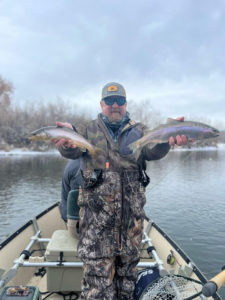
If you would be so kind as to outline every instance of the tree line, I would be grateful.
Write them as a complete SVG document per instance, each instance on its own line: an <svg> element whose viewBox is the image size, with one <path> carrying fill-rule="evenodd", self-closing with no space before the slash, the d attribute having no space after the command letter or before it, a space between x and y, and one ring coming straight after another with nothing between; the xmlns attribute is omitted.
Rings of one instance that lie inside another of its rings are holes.
<svg viewBox="0 0 225 300"><path fill-rule="evenodd" d="M12 105L13 87L11 83L5 80L0 75L0 150L8 151L14 148L27 148L31 150L40 150L45 151L52 147L51 146L41 142L35 143L30 141L28 137L31 132L37 129L45 126L54 125L56 121L65 121L75 125L88 123L91 119L91 116L87 112L81 111L77 105L70 105L61 99L59 98L53 103L40 101L37 103L28 104L22 107L16 107ZM141 122L152 128L164 122L160 112L153 108L150 100L144 100L138 104L133 101L129 101L129 111L133 119Z"/></svg>
<svg viewBox="0 0 225 300"><path fill-rule="evenodd" d="M84 113L81 115L72 110L62 99L58 99L53 103L44 103L42 100L37 103L28 104L22 107L17 107L12 105L13 87L11 83L0 77L0 149L7 150L14 148L28 148L32 150L42 149L45 150L44 144L40 143L31 143L28 137L31 132L37 129L45 126L54 125L56 121L65 121L74 124L84 123L89 121L90 117Z"/></svg>
<svg viewBox="0 0 225 300"><path fill-rule="evenodd" d="M0 75L0 150L10 150L13 148L28 148L32 150L42 150L44 151L52 147L44 143L38 142L30 142L28 137L31 132L37 129L45 126L54 125L56 121L65 121L75 125L84 124L90 121L91 119L90 113L80 110L78 106L72 105L72 107L62 99L59 98L53 102L55 103L39 101L38 103L27 104L22 107L16 107L12 105L13 87L11 83L5 80ZM145 100L141 105L137 106L134 101L129 101L129 111L131 112L131 116L135 118L135 120L141 121L150 126L151 124L153 126L160 123L161 119L160 113L155 111Z"/></svg>

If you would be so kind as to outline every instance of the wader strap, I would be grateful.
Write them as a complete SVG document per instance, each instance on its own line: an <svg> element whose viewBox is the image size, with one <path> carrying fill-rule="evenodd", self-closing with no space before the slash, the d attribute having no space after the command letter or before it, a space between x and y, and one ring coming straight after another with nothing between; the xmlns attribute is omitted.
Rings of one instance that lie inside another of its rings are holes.
<svg viewBox="0 0 225 300"><path fill-rule="evenodd" d="M143 158L143 156L141 155L138 161L139 171L140 176L139 181L142 183L143 187L147 187L150 182L150 177L147 175L146 170L147 167L146 162Z"/></svg>
<svg viewBox="0 0 225 300"><path fill-rule="evenodd" d="M103 181L103 170L101 169L94 169L94 170L91 175L90 179L87 185L84 186L85 189L89 189L95 187L97 185L102 183Z"/></svg>

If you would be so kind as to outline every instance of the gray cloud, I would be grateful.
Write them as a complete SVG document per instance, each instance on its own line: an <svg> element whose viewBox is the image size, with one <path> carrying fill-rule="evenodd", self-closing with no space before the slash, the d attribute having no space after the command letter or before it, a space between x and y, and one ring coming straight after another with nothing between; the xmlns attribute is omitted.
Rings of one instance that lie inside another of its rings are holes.
<svg viewBox="0 0 225 300"><path fill-rule="evenodd" d="M51 100L59 96L69 100L73 103L82 103L91 107L95 105L93 100L99 97L102 85L109 81L119 81L126 86L129 97L137 100L148 98L166 114L179 114L182 110L187 114L200 112L210 116L214 115L218 118L224 118L224 93L225 65L224 56L225 36L223 32L225 16L225 1L198 0L182 1L173 0L167 1L160 0L120 1L91 0L83 1L61 0L32 2L27 0L21 0L12 4L6 0L2 0L0 4L0 74L12 82L15 88L15 102L21 103L27 101L42 99Z"/></svg>

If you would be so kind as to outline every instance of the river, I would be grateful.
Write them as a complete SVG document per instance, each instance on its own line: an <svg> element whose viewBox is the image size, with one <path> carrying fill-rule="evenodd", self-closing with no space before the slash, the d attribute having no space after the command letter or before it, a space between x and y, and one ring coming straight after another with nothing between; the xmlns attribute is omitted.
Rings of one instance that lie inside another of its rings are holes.
<svg viewBox="0 0 225 300"><path fill-rule="evenodd" d="M215 275L225 263L225 146L217 148L194 149L188 150L173 150L164 158L158 161L148 162L148 173L152 179L147 191L147 203L145 207L146 214L150 217L168 233L194 261L208 278ZM53 203L60 200L61 186L61 177L67 160L61 157L57 152L46 154L14 152L10 154L0 154L0 242L19 227ZM223 288L220 293L225 300L225 289Z"/></svg>

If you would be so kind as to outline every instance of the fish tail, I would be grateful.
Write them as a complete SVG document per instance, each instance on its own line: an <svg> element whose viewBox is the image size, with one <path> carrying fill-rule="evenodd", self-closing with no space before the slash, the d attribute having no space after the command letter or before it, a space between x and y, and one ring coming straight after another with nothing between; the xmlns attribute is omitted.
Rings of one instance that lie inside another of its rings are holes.
<svg viewBox="0 0 225 300"><path fill-rule="evenodd" d="M134 142L130 144L129 143L128 147L133 153L137 151L137 147L136 142Z"/></svg>
<svg viewBox="0 0 225 300"><path fill-rule="evenodd" d="M34 141L34 135L30 135L29 134L28 139L32 141L33 139Z"/></svg>
<svg viewBox="0 0 225 300"><path fill-rule="evenodd" d="M131 143L128 147L133 153L134 157L135 155L136 161L139 157L141 152L141 147L135 142L133 143Z"/></svg>
<svg viewBox="0 0 225 300"><path fill-rule="evenodd" d="M95 148L89 150L92 157L93 158L95 159L100 153L101 151L101 149L97 147L93 147Z"/></svg>

